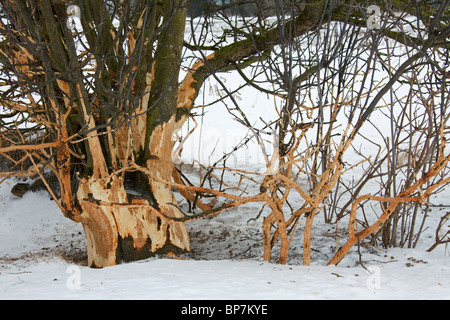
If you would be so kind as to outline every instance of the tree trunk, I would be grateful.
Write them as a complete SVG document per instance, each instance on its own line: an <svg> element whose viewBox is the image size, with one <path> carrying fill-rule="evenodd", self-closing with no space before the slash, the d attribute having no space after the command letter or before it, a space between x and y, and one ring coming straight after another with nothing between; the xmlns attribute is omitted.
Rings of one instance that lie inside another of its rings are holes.
<svg viewBox="0 0 450 320"><path fill-rule="evenodd" d="M76 196L82 209L81 220L87 240L88 258L89 267L104 267L114 265L118 263L144 259L158 253L189 251L189 239L186 228L182 222L173 222L165 216L177 216L177 212L171 208L163 201L175 201L171 191L164 186L156 186L155 196L161 204L159 209L165 214L163 215L150 205L148 200L143 198L130 198L126 191L122 177L114 175L105 179L82 179Z"/></svg>
<svg viewBox="0 0 450 320"><path fill-rule="evenodd" d="M178 77L184 37L185 9L177 2L168 0L163 3L163 24L171 25L159 35L154 63L150 69L145 71L145 92L141 97L139 106L132 117L127 120L116 132L107 132L106 137L98 134L94 126L94 120L85 118L85 122L91 130L87 135L89 152L93 160L92 174L83 178L79 184L76 196L80 207L80 220L83 225L87 240L89 267L102 267L114 265L121 262L145 259L157 253L178 252L189 251L189 237L183 221L175 221L170 219L183 217L171 189L164 181L171 182L173 170L172 154L173 144L172 138L175 131L181 128L186 116L177 117L178 91ZM82 106L83 113L87 116L86 108Z"/></svg>
<svg viewBox="0 0 450 320"><path fill-rule="evenodd" d="M153 156L148 161L142 172L132 172L133 168L127 171L126 164L128 157L124 155L123 151L117 150L117 156L122 163L124 169L110 175L106 169L102 149L98 144L99 137L92 133L88 140L94 163L93 175L80 181L76 195L80 208L81 215L76 220L81 221L87 238L88 256L88 262L90 267L106 267L125 261L132 261L144 259L158 253L189 251L189 237L184 223L171 220L182 216L177 207L177 203L170 187L161 181L171 181L173 166L171 155L173 146L172 135L177 126L182 125L182 121L176 122L174 115L170 121L155 128L150 138L149 149ZM123 132L116 136L117 140L125 140L128 136ZM132 180L127 187L127 182L130 171ZM122 142L117 144L130 148L126 143Z"/></svg>

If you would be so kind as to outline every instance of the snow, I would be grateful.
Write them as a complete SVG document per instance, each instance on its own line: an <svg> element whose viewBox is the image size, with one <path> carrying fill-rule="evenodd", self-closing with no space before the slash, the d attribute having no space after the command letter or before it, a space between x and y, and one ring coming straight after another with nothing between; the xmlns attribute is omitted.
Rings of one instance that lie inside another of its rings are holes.
<svg viewBox="0 0 450 320"><path fill-rule="evenodd" d="M362 268L317 267L283 266L253 261L201 261L156 259L143 262L127 264L101 269L80 268L80 288L70 288L70 277L75 274L67 271L70 264L58 260L30 265L21 272L2 274L2 298L15 299L31 298L48 299L148 299L173 300L200 299L204 300L215 299L237 300L246 299L262 300L292 299L367 299L449 299L448 284L445 275L450 269L442 266L427 267L418 266L399 272L399 266L388 265L380 270L381 278L380 289L368 289L367 284L370 274ZM432 274L422 279L426 273Z"/></svg>

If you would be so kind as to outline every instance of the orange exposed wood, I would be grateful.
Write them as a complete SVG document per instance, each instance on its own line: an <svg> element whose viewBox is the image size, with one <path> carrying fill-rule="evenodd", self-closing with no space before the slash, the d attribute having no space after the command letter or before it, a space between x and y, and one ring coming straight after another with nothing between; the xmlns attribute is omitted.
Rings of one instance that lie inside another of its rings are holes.
<svg viewBox="0 0 450 320"><path fill-rule="evenodd" d="M178 99L177 108L192 108L193 104L193 98L196 93L196 89L191 86L197 81L194 78L195 72L201 67L205 65L205 63L203 60L199 60L192 66L180 85L178 92ZM206 59L209 60L215 57L215 53L211 53L213 54L208 55Z"/></svg>
<svg viewBox="0 0 450 320"><path fill-rule="evenodd" d="M352 207L351 215L349 225L349 237L347 241L338 251L335 255L328 263L328 265L337 265L355 244L380 229L383 224L385 223L395 210L399 203L406 202L423 202L434 190L440 186L450 182L450 178L444 179L424 190L421 190L422 186L432 178L439 174L445 167L450 160L450 156L444 158L441 155L437 160L433 167L420 179L414 184L399 194L397 197L393 198L378 197L369 195L362 196L356 199ZM355 231L356 226L355 222L356 214L356 210L358 206L363 200L373 200L386 202L390 203L389 207L384 211L377 221L362 231L361 232ZM420 196L411 197L411 194L420 191Z"/></svg>

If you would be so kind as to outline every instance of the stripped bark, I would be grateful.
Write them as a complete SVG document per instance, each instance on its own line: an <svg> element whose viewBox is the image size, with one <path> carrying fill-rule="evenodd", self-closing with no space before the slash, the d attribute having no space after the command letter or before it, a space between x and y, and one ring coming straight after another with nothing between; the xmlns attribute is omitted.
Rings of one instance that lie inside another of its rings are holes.
<svg viewBox="0 0 450 320"><path fill-rule="evenodd" d="M423 175L424 176L414 184L402 192L395 198L378 197L369 195L358 197L353 204L348 228L349 238L328 263L328 265L337 265L357 242L378 231L389 218L399 204L406 202L417 202L424 203L435 189L450 182L450 178L443 179L424 190L421 189L426 182L435 177L446 167L450 159L450 155L446 157L440 156L430 170ZM362 231L358 232L355 221L357 208L361 202L367 199L390 203L390 205L383 212L377 221ZM410 196L418 191L419 196Z"/></svg>

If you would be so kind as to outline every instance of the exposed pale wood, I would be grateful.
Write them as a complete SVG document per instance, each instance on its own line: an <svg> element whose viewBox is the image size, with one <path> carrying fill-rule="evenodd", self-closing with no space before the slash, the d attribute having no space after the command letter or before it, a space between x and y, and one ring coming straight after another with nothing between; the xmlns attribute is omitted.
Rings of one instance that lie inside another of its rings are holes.
<svg viewBox="0 0 450 320"><path fill-rule="evenodd" d="M201 210L206 211L213 209L213 206L205 203L199 199L196 199L196 194L186 189L179 189L180 194L187 200L192 202L196 200L196 206L201 209ZM174 182L180 185L184 184L177 170L174 168L172 176L174 180Z"/></svg>
<svg viewBox="0 0 450 320"><path fill-rule="evenodd" d="M158 203L158 210L170 217L182 217L182 215L176 208L177 202L171 190L171 186L160 181L170 181L173 173L172 151L174 142L172 138L175 131L176 125L175 115L169 121L155 128L150 139L150 153L156 157L148 160L147 167L152 169L152 177L149 177L149 184L153 195ZM170 242L180 248L189 251L190 249L188 232L184 224L176 222L169 222Z"/></svg>
<svg viewBox="0 0 450 320"><path fill-rule="evenodd" d="M349 238L328 263L328 265L337 265L345 256L354 245L358 242L377 231L387 220L395 210L399 203L406 202L423 202L434 190L440 186L450 182L450 177L445 179L440 180L437 184L433 185L422 191L420 196L410 197L414 192L418 192L426 182L440 173L446 166L450 158L450 156L443 158L445 157L440 156L430 170L424 174L424 176L411 186L402 192L395 198L391 198L377 197L369 195L362 196L355 200L354 204L352 207L351 217L349 223ZM356 223L355 225L356 210L359 204L362 200L376 200L390 203L387 209L383 211L383 212L376 222L360 232L355 233Z"/></svg>
<svg viewBox="0 0 450 320"><path fill-rule="evenodd" d="M43 143L35 145L17 145L6 147L0 148L0 153L6 153L14 151L27 150L39 150L49 148L56 148L60 146L61 145L61 141L54 141L56 142Z"/></svg>
<svg viewBox="0 0 450 320"><path fill-rule="evenodd" d="M134 255L149 256L167 243L167 232L174 236L178 230L169 230L169 222L143 199L137 203L129 203L126 192L120 177L114 175L106 179L83 179L77 193L80 205L83 209L82 222L87 237L89 266L104 267L114 265L124 260L132 260Z"/></svg>
<svg viewBox="0 0 450 320"><path fill-rule="evenodd" d="M43 166L42 164L38 164L35 166L33 166L28 169L29 170L21 171L1 172L0 173L0 177L33 177L37 175L40 170L42 170Z"/></svg>
<svg viewBox="0 0 450 320"><path fill-rule="evenodd" d="M199 60L191 67L181 83L178 90L178 97L177 108L187 108L189 109L193 107L194 97L196 96L198 89L193 86L196 82L194 76L195 72L200 68L205 65L205 61ZM206 60L210 60L215 57L215 53L211 53L211 54L207 56Z"/></svg>

